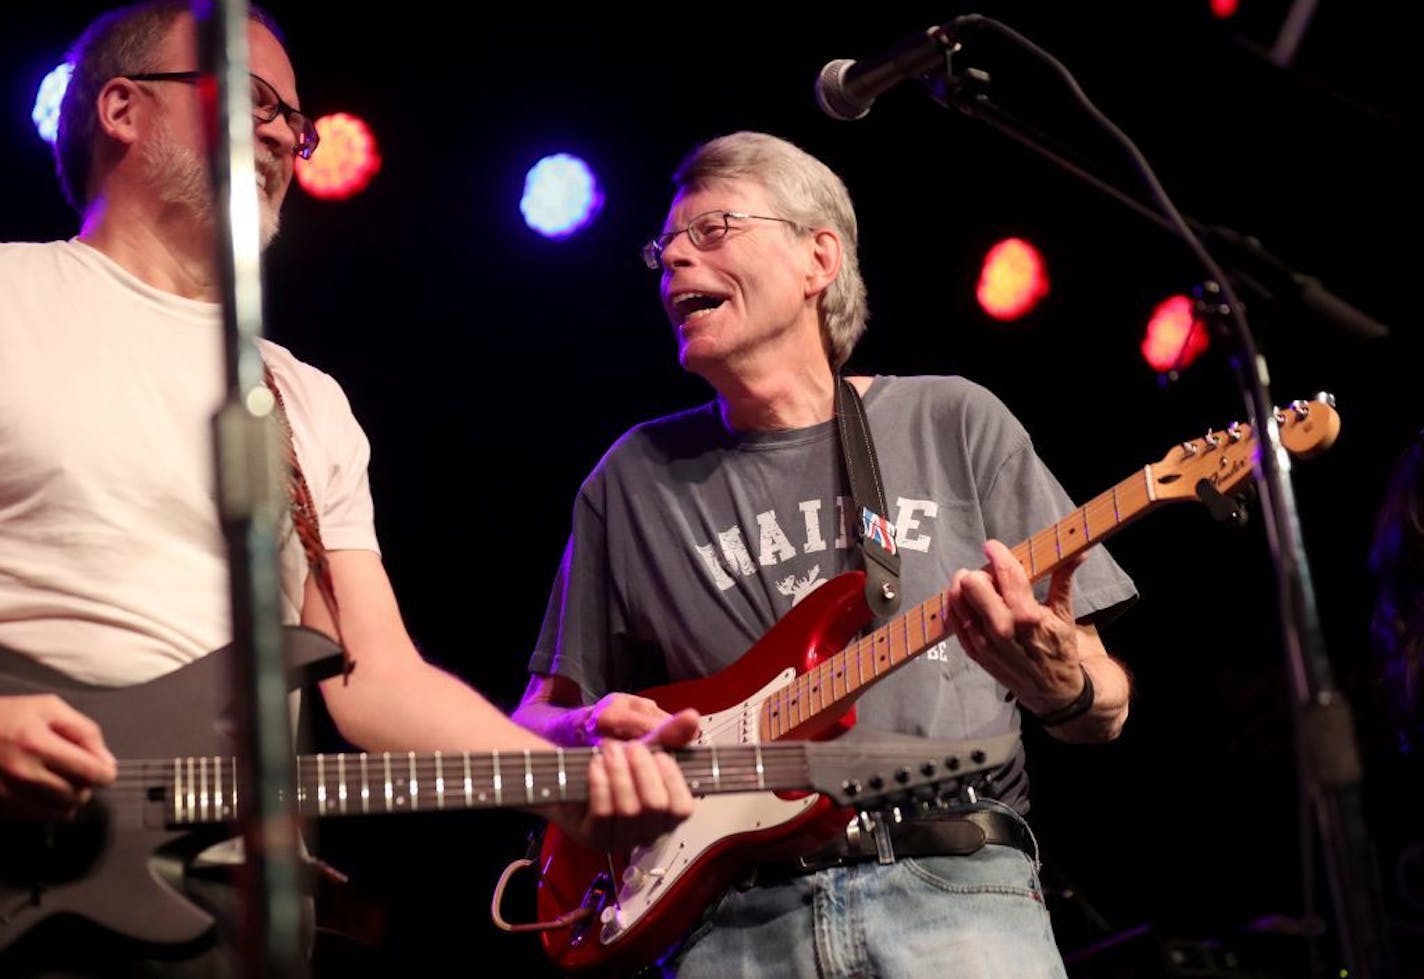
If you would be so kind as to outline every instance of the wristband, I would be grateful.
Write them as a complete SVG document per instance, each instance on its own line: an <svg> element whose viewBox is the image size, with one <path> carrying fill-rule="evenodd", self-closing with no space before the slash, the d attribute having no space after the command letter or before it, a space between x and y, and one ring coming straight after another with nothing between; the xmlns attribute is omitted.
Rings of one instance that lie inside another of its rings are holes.
<svg viewBox="0 0 1424 979"><path fill-rule="evenodd" d="M1038 722L1045 727L1059 726L1077 718L1088 712L1094 704L1095 691L1089 672L1080 664L1084 685L1082 691L1073 701L1066 705L1041 715L1037 715Z"/></svg>

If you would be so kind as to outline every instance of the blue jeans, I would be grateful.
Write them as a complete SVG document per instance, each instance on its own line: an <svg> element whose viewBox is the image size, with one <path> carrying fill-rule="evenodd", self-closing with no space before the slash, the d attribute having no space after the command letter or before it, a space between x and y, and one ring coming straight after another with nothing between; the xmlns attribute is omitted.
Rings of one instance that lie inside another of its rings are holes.
<svg viewBox="0 0 1424 979"><path fill-rule="evenodd" d="M1065 979L1066 971L1054 940L1034 861L1015 847L990 844L971 855L904 858L888 866L871 861L823 870L773 885L729 890L665 968L665 974L683 979L727 979L741 976L762 979L919 979L930 974L939 979Z"/></svg>

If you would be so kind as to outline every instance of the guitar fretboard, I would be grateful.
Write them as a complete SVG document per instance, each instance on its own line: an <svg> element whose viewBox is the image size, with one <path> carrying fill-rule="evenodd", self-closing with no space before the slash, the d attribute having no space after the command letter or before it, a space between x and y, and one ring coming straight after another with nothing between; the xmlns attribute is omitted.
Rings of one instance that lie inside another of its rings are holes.
<svg viewBox="0 0 1424 979"><path fill-rule="evenodd" d="M773 741L797 734L808 725L829 720L828 714L841 715L863 688L894 671L945 638L950 630L946 623L947 588L820 662L768 697L760 707L760 728L763 740ZM1041 580L1081 551L1107 537L1157 504L1153 488L1152 466L1147 466L1011 549L1031 581Z"/></svg>
<svg viewBox="0 0 1424 979"><path fill-rule="evenodd" d="M588 767L593 748L467 753L344 753L305 755L297 757L296 807L302 815L325 816L532 806L585 801L588 796ZM230 821L241 815L236 759L223 756L194 756L164 760L122 761L119 782L144 784L152 796L163 800L165 821L177 825ZM694 794L811 789L808 751L828 751L830 746L749 744L684 748L671 752Z"/></svg>

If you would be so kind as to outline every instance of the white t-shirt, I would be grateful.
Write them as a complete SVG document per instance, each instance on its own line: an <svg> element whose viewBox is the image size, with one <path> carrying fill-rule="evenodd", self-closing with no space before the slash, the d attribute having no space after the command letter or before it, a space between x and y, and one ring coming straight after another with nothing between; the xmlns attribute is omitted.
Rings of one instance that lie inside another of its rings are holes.
<svg viewBox="0 0 1424 979"><path fill-rule="evenodd" d="M217 304L187 300L148 286L102 253L76 240L45 243L0 244L0 643L82 680L111 686L145 682L231 641L227 555L217 511L212 419L226 395L220 308ZM378 550L367 473L370 446L337 382L277 345L262 340L261 352L278 380L327 548ZM306 567L296 535L284 533L282 580L284 622L297 622Z"/></svg>

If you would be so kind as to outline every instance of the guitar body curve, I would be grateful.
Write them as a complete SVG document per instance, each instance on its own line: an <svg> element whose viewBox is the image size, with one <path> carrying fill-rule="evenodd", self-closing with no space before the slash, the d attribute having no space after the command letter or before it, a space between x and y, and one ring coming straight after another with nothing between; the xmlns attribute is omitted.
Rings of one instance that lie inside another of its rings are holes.
<svg viewBox="0 0 1424 979"><path fill-rule="evenodd" d="M821 795L758 793L697 798L693 815L652 844L624 854L609 854L580 846L551 824L542 843L537 906L540 920L548 921L588 905L595 916L568 927L540 932L545 953L566 973L622 976L657 958L693 926L705 908L728 887L747 877L761 862L797 857L844 830L849 815ZM670 713L692 706L703 715L696 745L745 744L763 741L758 712L767 697L845 646L872 617L864 597L865 573L853 570L829 580L792 609L742 657L712 676L650 688L641 692ZM854 724L853 713L825 719L788 733L798 739L828 739L842 733Z"/></svg>
<svg viewBox="0 0 1424 979"><path fill-rule="evenodd" d="M8 823L0 834L0 953L44 920L57 915L77 915L95 927L163 954L203 940L213 926L213 918L181 893L182 865L209 845L233 834L225 825L191 826L169 819L165 803L150 787L172 782L172 762L153 761L121 776L115 784L99 790L73 820L40 824ZM0 649L0 695L55 694L100 725L108 748L119 758L160 759L178 753L230 762L235 753L236 723L229 694L235 648L227 646L143 684L109 688L78 681L17 654ZM315 663L339 652L324 636L306 629L286 629L290 662Z"/></svg>

